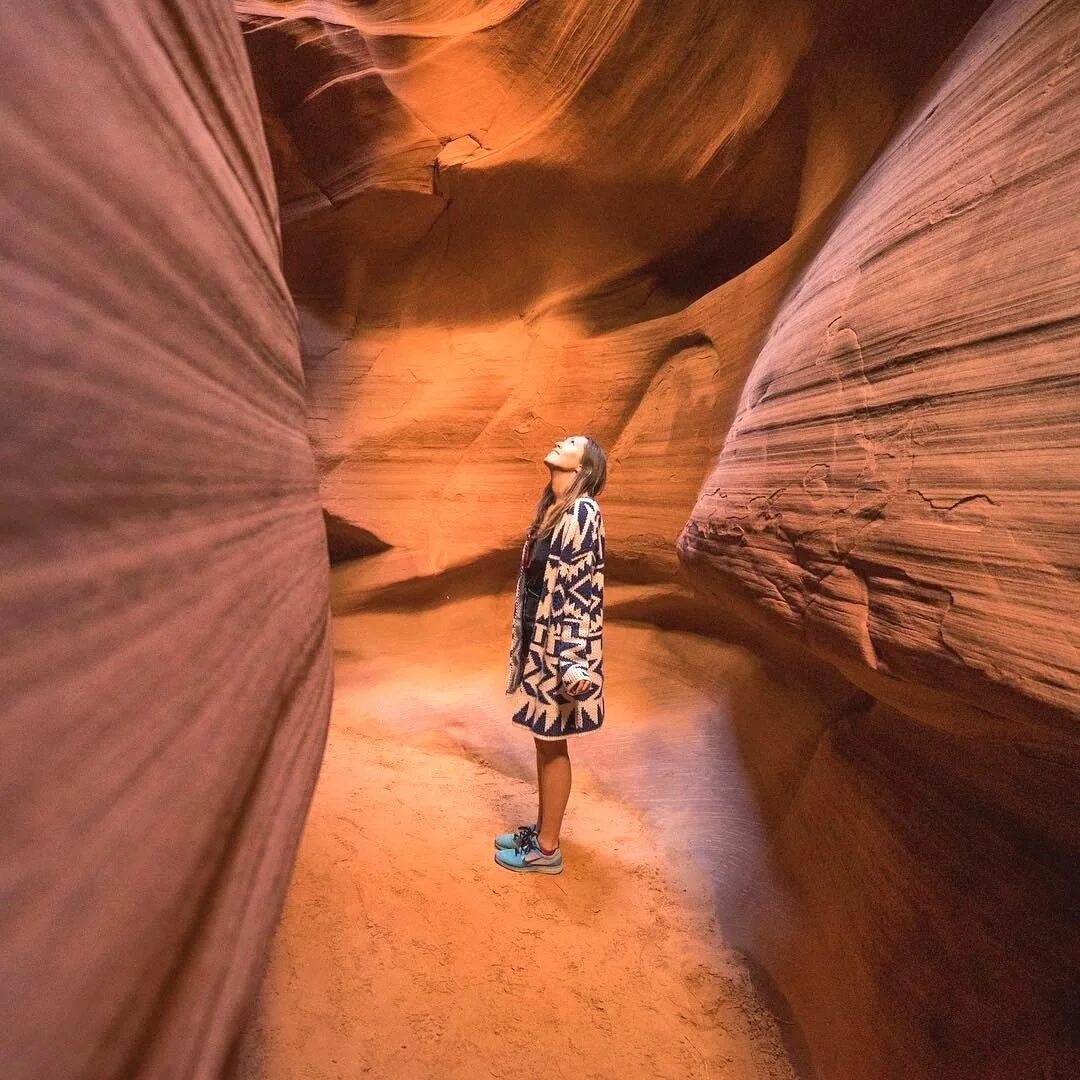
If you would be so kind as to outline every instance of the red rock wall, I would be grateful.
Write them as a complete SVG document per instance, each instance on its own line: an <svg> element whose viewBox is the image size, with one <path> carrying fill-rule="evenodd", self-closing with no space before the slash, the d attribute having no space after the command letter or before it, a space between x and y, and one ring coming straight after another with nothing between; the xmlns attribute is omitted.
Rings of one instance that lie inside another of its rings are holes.
<svg viewBox="0 0 1080 1080"><path fill-rule="evenodd" d="M802 898L801 944L777 963L827 1077L999 1077L1076 1075L1067 1037L1080 952L1073 924L1080 832L1078 715L1080 711L1080 537L1078 533L1080 288L1076 106L1080 96L1080 8L1075 3L1019 0L994 4L939 75L847 201L822 247L779 308L745 387L733 425L677 545L680 557L702 590L824 657L874 695L824 729L794 793L763 785L778 847ZM783 739L747 732L753 758L784 755ZM823 955L832 971L830 1017L819 1014Z"/></svg>
<svg viewBox="0 0 1080 1080"><path fill-rule="evenodd" d="M277 3L240 0L241 16L283 201L285 268L303 320L311 420L327 510L393 546L378 573L398 577L437 572L513 548L545 473L540 462L555 439L581 430L594 434L613 455L606 516L622 540L612 557L667 582L678 570L672 544L716 455L765 328L794 272L815 246L837 200L870 162L914 87L934 70L986 2L937 5L921 0L890 6L785 0L712 0L708 3L414 4Z"/></svg>
<svg viewBox="0 0 1080 1080"><path fill-rule="evenodd" d="M321 756L331 695L326 544L305 417L295 311L280 271L277 203L247 62L233 12L223 3L114 2L8 6L0 38L0 331L3 437L0 441L2 766L0 785L0 1070L6 1079L220 1076L261 972Z"/></svg>
<svg viewBox="0 0 1080 1080"><path fill-rule="evenodd" d="M1031 23L1004 30L1022 9L1001 9L985 21L859 185L812 264L781 306L748 380L727 441L700 494L681 546L692 563L698 555L748 589L756 603L830 652L882 672L947 689L1014 691L1049 706L1076 707L1080 638L1060 613L1080 607L1074 504L1080 452L1076 444L1078 277L1074 261L1080 233L1068 201L1078 179L1072 118L1078 84L1068 41L1077 11L1071 4L1033 4Z"/></svg>
<svg viewBox="0 0 1080 1080"><path fill-rule="evenodd" d="M313 436L330 520L377 553L341 571L342 611L369 601L410 615L465 591L496 592L512 580L516 543L546 474L540 462L554 437L585 430L610 448L611 479L605 498L613 620L728 632L737 613L762 626L761 654L795 669L829 660L852 682L830 687L825 710L742 705L729 721L752 779L790 905L746 902L743 940L790 1003L823 1078L1015 1078L1031 1064L1067 1076L1069 875L1075 838L1076 696L1074 477L1076 238L1066 192L1074 189L1075 3L998 4L914 106L913 97L990 5L983 3L551 4L239 2L283 205L286 276L301 313ZM673 601L679 558L702 592L692 618ZM635 714L657 724L651 740L688 738L676 719L665 729L643 690ZM717 831L717 820L687 798L685 828ZM646 758L634 763L642 789L656 784Z"/></svg>

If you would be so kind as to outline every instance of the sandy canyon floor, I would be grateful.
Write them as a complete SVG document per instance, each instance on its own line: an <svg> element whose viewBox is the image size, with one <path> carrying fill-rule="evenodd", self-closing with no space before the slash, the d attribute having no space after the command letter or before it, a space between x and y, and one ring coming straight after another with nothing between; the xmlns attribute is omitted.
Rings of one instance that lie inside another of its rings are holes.
<svg viewBox="0 0 1080 1080"><path fill-rule="evenodd" d="M356 1077L657 1078L787 1079L793 1076L776 1017L761 1004L741 958L726 942L715 919L715 885L690 853L696 842L679 823L677 790L701 813L701 797L685 785L687 762L662 761L652 780L643 780L641 747L660 733L643 726L640 707L664 687L629 685L631 671L655 682L655 668L636 661L656 651L656 630L611 624L609 718L604 741L570 743L575 785L562 838L566 869L561 876L515 875L494 864L492 834L535 816L531 737L509 725L502 647L492 652L486 620L504 621L507 598L475 597L424 614L363 612L336 617L337 689L326 754L255 1015L238 1057L239 1080L351 1080ZM639 762L621 775L628 790L650 788L653 812L610 793L614 762ZM672 710L687 705L688 684L670 664ZM634 722L616 726L622 700L639 704ZM616 689L611 671L628 676Z"/></svg>

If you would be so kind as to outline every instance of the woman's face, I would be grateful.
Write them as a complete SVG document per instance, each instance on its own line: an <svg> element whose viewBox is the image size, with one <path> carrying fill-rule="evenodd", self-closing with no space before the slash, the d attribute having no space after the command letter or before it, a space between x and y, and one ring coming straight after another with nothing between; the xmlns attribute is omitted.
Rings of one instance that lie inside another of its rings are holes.
<svg viewBox="0 0 1080 1080"><path fill-rule="evenodd" d="M582 463L583 455L586 444L586 437L582 435L578 435L565 438L555 443L544 459L545 464L568 471L576 470Z"/></svg>

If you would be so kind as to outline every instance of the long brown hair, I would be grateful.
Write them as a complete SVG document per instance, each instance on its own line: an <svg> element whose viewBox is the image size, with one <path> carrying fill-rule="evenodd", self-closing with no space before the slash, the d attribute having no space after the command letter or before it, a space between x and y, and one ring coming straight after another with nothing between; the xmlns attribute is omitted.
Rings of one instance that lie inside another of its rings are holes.
<svg viewBox="0 0 1080 1080"><path fill-rule="evenodd" d="M583 495L596 497L606 485L607 457L602 447L590 437L586 436L580 471L559 499L555 498L550 479L542 492L537 504L533 522L526 535L532 540L552 531L564 512L572 506L575 499Z"/></svg>

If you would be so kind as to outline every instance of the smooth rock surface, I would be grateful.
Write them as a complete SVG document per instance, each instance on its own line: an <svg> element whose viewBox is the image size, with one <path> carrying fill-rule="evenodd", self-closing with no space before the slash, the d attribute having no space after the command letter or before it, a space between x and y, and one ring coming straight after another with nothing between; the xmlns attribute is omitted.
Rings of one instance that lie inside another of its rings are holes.
<svg viewBox="0 0 1080 1080"><path fill-rule="evenodd" d="M673 545L721 444L764 330L793 274L814 248L844 192L869 164L905 103L982 10L985 2L937 5L919 0L889 7L794 0L589 4L450 3L289 3L237 0L282 198L286 275L301 312L311 420L326 509L399 549L408 572L437 573L514 547L545 472L538 464L556 438L588 430L613 453L607 517L623 540L615 557L660 581L678 571Z"/></svg>
<svg viewBox="0 0 1080 1080"><path fill-rule="evenodd" d="M327 552L305 415L295 311L280 270L277 201L236 17L225 3L116 2L8 7L0 40L0 397L0 557L3 563L0 735L0 1071L6 1080L219 1077L244 1024L281 906L325 740L331 696Z"/></svg>

